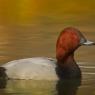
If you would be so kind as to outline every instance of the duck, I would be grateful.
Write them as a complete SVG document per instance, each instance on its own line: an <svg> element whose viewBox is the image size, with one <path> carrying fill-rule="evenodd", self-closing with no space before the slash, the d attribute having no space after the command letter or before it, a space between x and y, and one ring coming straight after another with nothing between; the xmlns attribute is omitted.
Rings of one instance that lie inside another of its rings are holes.
<svg viewBox="0 0 95 95"><path fill-rule="evenodd" d="M21 59L11 61L6 63L1 66L0 67L0 77L8 77L8 79L24 79L29 80L27 79L40 80L55 80L63 78L67 78L69 79L76 78L80 78L81 76L81 71L79 67L74 58L74 54L75 50L77 50L80 46L84 45L88 46L95 45L95 42L90 41L86 39L82 33L76 28L72 27L66 27L59 35L59 36L56 43L56 58L42 57L37 57Z"/></svg>

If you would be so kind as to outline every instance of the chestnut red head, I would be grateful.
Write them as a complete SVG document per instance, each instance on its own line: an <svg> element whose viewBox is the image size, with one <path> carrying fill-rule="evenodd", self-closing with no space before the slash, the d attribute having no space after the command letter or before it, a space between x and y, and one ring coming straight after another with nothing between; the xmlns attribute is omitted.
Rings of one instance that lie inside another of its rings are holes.
<svg viewBox="0 0 95 95"><path fill-rule="evenodd" d="M86 39L78 29L72 27L68 27L64 29L60 34L57 41L56 48L56 56L57 60L62 60L66 59L69 55L72 55L77 48L82 45L94 45L95 43L87 40Z"/></svg>

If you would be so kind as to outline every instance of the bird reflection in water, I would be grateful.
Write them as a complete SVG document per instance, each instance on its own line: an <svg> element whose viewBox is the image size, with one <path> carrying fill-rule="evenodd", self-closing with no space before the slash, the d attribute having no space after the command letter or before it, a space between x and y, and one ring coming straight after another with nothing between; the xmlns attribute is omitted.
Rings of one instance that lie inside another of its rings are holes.
<svg viewBox="0 0 95 95"><path fill-rule="evenodd" d="M6 88L8 78L5 72L7 70L5 68L1 67L0 68L0 89L2 89Z"/></svg>
<svg viewBox="0 0 95 95"><path fill-rule="evenodd" d="M56 86L57 92L58 94L56 95L76 95L77 93L78 88L81 84L81 79L61 79L63 80L59 80Z"/></svg>

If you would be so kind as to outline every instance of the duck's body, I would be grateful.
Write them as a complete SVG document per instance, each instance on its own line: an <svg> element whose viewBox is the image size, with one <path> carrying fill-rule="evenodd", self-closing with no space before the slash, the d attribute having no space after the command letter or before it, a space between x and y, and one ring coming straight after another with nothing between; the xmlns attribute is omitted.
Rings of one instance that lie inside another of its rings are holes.
<svg viewBox="0 0 95 95"><path fill-rule="evenodd" d="M58 79L58 77L56 73L56 59L49 58L45 57L35 57L33 58L21 59L8 62L8 63L2 66L3 67L7 70L5 71L9 79L32 79L36 80L34 79L39 80L54 80Z"/></svg>
<svg viewBox="0 0 95 95"><path fill-rule="evenodd" d="M39 57L37 58L31 58L16 60L9 62L5 64L1 67L0 68L0 77L6 78L5 77L7 76L12 79L37 79L35 80L43 79L52 80L60 78L80 78L81 76L81 72L79 68L74 59L74 51L79 47L82 45L95 45L95 43L87 40L86 39L80 32L80 31L74 28L70 27L66 28L65 28L61 33L58 38L56 46L56 58L57 60L50 58Z"/></svg>

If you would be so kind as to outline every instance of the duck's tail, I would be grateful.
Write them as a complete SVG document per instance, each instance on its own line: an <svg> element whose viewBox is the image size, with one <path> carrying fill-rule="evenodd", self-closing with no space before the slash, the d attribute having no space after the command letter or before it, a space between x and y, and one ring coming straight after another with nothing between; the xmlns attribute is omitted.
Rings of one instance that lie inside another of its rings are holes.
<svg viewBox="0 0 95 95"><path fill-rule="evenodd" d="M0 67L0 89L2 89L6 88L8 78L6 73L6 69L4 67Z"/></svg>
<svg viewBox="0 0 95 95"><path fill-rule="evenodd" d="M0 67L0 80L5 79L7 79L6 69L4 67Z"/></svg>

